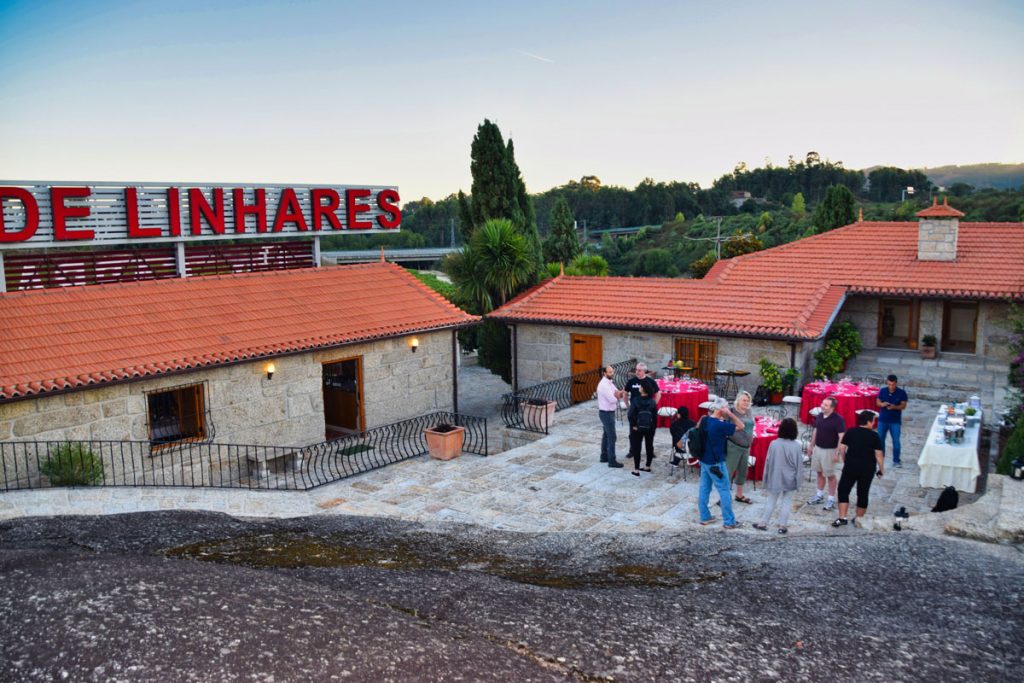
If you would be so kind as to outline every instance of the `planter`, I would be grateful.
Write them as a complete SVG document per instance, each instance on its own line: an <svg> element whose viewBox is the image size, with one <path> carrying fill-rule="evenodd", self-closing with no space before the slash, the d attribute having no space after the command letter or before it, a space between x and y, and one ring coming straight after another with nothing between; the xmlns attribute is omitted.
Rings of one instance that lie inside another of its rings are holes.
<svg viewBox="0 0 1024 683"><path fill-rule="evenodd" d="M935 359L937 354L936 353L936 346L920 346L920 354L922 359Z"/></svg>
<svg viewBox="0 0 1024 683"><path fill-rule="evenodd" d="M525 428L536 431L547 431L547 429L552 423L553 417L558 404L554 401L539 401L536 404L530 401L523 404L523 420Z"/></svg>
<svg viewBox="0 0 1024 683"><path fill-rule="evenodd" d="M424 429L424 433L427 443L428 450L432 458L447 461L460 456L462 451L465 429L459 426L445 425L438 425L437 427Z"/></svg>
<svg viewBox="0 0 1024 683"><path fill-rule="evenodd" d="M769 403L772 405L778 405L782 403L783 394L780 390L780 392L771 392L769 399Z"/></svg>

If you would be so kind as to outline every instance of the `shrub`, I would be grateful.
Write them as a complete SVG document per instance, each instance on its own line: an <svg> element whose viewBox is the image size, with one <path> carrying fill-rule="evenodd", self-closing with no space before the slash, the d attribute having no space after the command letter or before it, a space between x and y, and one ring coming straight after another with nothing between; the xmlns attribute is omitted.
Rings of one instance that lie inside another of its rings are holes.
<svg viewBox="0 0 1024 683"><path fill-rule="evenodd" d="M1009 475L1012 469L1011 462L1017 458L1024 458L1024 420L1019 419L1006 444L1006 446L996 466L996 472L1000 474Z"/></svg>
<svg viewBox="0 0 1024 683"><path fill-rule="evenodd" d="M937 344L937 337L934 335L928 334L930 335L924 335L921 340L922 346L929 347L935 347Z"/></svg>
<svg viewBox="0 0 1024 683"><path fill-rule="evenodd" d="M41 467L41 471L50 481L53 486L84 486L97 484L103 481L104 470L101 458L95 454L85 445L78 443L64 443L56 446L51 452Z"/></svg>
<svg viewBox="0 0 1024 683"><path fill-rule="evenodd" d="M782 391L783 383L781 374L779 368L776 364L765 358L761 358L759 362L760 372L763 381L762 383L766 390L771 393L777 393Z"/></svg>
<svg viewBox="0 0 1024 683"><path fill-rule="evenodd" d="M835 341L839 343L838 350L842 355L843 360L852 358L862 351L862 341L859 332L854 324L849 321L843 321L832 326L826 338L826 342Z"/></svg>
<svg viewBox="0 0 1024 683"><path fill-rule="evenodd" d="M842 344L839 340L834 339L826 342L825 346L814 354L816 365L814 371L814 377L818 379L825 379L837 374L841 371L842 366L845 359Z"/></svg>

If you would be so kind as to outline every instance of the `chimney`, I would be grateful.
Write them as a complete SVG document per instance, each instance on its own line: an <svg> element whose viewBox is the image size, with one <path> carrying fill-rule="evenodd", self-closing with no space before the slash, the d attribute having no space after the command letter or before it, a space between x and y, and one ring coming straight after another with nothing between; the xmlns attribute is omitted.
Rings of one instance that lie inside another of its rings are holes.
<svg viewBox="0 0 1024 683"><path fill-rule="evenodd" d="M955 261L957 256L957 244L959 220L964 214L948 205L948 198L944 198L943 205L938 205L936 196L932 206L916 213L919 218L918 229L918 260L927 261Z"/></svg>

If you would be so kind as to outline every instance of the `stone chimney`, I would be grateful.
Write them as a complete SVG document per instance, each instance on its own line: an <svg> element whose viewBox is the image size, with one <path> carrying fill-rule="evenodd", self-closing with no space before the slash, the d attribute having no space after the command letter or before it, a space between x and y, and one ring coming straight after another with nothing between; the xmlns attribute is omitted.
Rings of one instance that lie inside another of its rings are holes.
<svg viewBox="0 0 1024 683"><path fill-rule="evenodd" d="M944 198L943 204L939 205L935 196L932 206L915 214L919 217L918 230L918 260L931 261L955 261L957 256L957 244L959 220L964 214L948 205L948 198Z"/></svg>

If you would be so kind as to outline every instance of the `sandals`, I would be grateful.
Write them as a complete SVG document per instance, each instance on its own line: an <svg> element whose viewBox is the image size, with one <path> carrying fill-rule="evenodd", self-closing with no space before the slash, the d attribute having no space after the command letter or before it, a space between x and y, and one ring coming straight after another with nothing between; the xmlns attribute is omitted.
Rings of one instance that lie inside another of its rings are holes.
<svg viewBox="0 0 1024 683"><path fill-rule="evenodd" d="M703 526L705 526L710 525L716 521L716 517L712 517L707 520L704 520L699 523Z"/></svg>
<svg viewBox="0 0 1024 683"><path fill-rule="evenodd" d="M735 496L735 501L747 504L752 504L753 500L745 496Z"/></svg>

